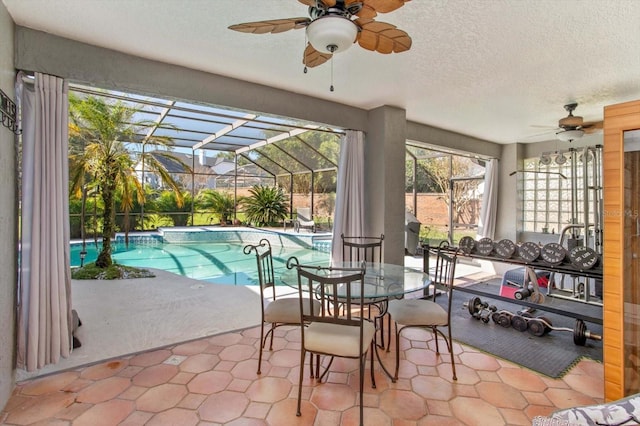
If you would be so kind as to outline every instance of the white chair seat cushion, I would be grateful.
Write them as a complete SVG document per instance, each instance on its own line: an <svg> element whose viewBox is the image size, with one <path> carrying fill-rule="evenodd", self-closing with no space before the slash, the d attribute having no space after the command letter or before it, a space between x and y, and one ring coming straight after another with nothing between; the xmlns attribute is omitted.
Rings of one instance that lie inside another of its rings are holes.
<svg viewBox="0 0 640 426"><path fill-rule="evenodd" d="M264 316L265 322L274 323L300 324L300 308L299 299L296 297L288 297L286 298L282 298L272 301L265 307ZM314 299L313 304L315 313L318 314L321 308L320 302ZM309 307L308 299L303 299L305 314L308 313Z"/></svg>
<svg viewBox="0 0 640 426"><path fill-rule="evenodd" d="M388 309L391 319L400 324L412 326L426 325L443 326L447 326L448 318L446 310L436 303L431 301L419 299L401 299L399 300L392 300L389 302Z"/></svg>
<svg viewBox="0 0 640 426"><path fill-rule="evenodd" d="M359 357L359 336L360 328L356 326L352 326L330 323L314 322L304 329L304 347L309 351L319 353L330 354L340 357ZM371 322L365 321L363 324L363 353L366 352L373 339L375 332L375 327Z"/></svg>

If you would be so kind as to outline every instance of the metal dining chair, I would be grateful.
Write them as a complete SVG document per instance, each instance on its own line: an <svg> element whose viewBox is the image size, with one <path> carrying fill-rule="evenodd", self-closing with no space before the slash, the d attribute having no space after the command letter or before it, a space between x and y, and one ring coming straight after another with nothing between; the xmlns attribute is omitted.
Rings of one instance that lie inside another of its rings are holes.
<svg viewBox="0 0 640 426"><path fill-rule="evenodd" d="M367 352L371 352L371 374L372 386L375 387L373 349L375 325L362 315L365 304L364 293L364 284L365 268L342 268L299 265L297 258L292 257L286 262L289 269L297 268L298 288L300 299L300 312L303 322L301 329L301 346L297 409L296 415L301 417L301 401L304 364L306 353L310 353L311 358L323 356L330 358L324 370L320 375L320 360L316 364L315 376L320 383L328 372L334 357L357 359L359 363L359 391L360 425L363 426L363 400L364 376ZM321 312L315 313L311 306L312 300L303 298L303 294L312 294L322 307ZM343 303L343 309L330 308L335 302L338 294Z"/></svg>
<svg viewBox="0 0 640 426"><path fill-rule="evenodd" d="M379 237L357 236L347 236L341 234L343 260L347 262L353 262L360 263L364 261L368 263L382 263L384 233ZM368 308L375 306L378 311L374 318L375 323L378 327L380 331L380 335L379 346L384 348L385 344L384 335L384 319L387 306L387 299L365 299L365 303Z"/></svg>
<svg viewBox="0 0 640 426"><path fill-rule="evenodd" d="M397 381L398 377L400 357L400 337L403 330L410 328L417 328L430 329L434 335L436 347L436 354L439 355L438 334L443 338L450 354L453 380L457 380L453 350L451 319L451 312L456 262L457 262L457 249L449 248L447 244L441 244L437 250L435 270L431 283L433 287L432 300L420 299L405 299L391 300L388 305L388 313L392 322L395 326L396 357L395 372L392 381ZM436 298L446 296L447 300L444 306L436 302ZM446 327L447 335L441 330Z"/></svg>
<svg viewBox="0 0 640 426"><path fill-rule="evenodd" d="M260 287L261 307L261 329L259 354L257 374L261 374L261 365L263 353L267 338L270 338L269 351L273 350L273 337L275 329L280 326L287 325L301 325L300 304L298 297L283 297L277 298L276 293L272 251L270 243L267 239L261 239L257 245L253 245L249 244L244 247L244 254L248 255L254 252L256 257L258 277ZM312 300L306 305L317 313L321 310L320 302ZM268 324L269 328L265 335L265 325Z"/></svg>
<svg viewBox="0 0 640 426"><path fill-rule="evenodd" d="M369 263L382 263L384 234L381 234L380 237L354 236L347 236L341 234L343 260L347 261L360 262L365 261Z"/></svg>

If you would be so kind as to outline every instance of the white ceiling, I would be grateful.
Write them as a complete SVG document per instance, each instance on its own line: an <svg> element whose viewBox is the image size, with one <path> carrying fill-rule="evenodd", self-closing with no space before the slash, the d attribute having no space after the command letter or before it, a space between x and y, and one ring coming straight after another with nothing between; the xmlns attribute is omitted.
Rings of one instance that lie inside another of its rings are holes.
<svg viewBox="0 0 640 426"><path fill-rule="evenodd" d="M376 20L390 23L408 32L414 41L411 50L400 54L385 55L365 50L356 45L334 57L334 92L330 92L331 64L327 63L303 73L302 54L305 43L304 29L265 35L239 33L226 28L234 23L307 16L307 7L294 0L2 0L15 22L19 25L139 56L249 81L367 109L388 105L404 108L409 120L500 143L529 142L553 138L553 132L540 126L556 126L558 120L566 115L563 105L574 101L580 103L575 113L588 121L602 120L605 105L640 99L640 0L413 0L394 12L378 15Z"/></svg>

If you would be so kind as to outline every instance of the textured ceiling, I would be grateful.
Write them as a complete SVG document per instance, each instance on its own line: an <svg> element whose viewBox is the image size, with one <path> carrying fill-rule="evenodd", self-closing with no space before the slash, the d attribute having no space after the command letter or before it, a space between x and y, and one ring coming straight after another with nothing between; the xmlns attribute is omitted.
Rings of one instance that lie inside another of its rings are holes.
<svg viewBox="0 0 640 426"><path fill-rule="evenodd" d="M385 55L364 50L357 45L335 56L333 65L335 92L329 92L331 64L327 63L303 73L302 54L305 43L304 29L265 35L239 33L227 29L228 25L250 21L307 16L307 7L295 0L2 0L15 22L19 25L135 55L249 81L367 109L388 105L404 108L410 120L500 143L530 142L553 138L552 128L566 113L562 106L573 101L580 103L575 113L588 121L602 120L604 106L640 98L640 0L413 0L394 12L378 15L377 20L390 23L408 32L414 41L411 50L400 54Z"/></svg>

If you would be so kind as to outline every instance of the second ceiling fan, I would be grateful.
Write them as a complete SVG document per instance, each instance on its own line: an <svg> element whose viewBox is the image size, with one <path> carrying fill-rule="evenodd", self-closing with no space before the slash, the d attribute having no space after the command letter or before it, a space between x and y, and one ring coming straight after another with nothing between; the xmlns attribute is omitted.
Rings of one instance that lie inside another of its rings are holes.
<svg viewBox="0 0 640 426"><path fill-rule="evenodd" d="M577 108L578 104L576 103L571 103L564 106L565 110L568 112L568 116L559 120L558 125L559 128L555 136L560 140L565 141L569 141L577 139L581 137L586 133L593 133L601 129L603 125L603 121L593 122L584 122L583 117L573 115L573 111Z"/></svg>

